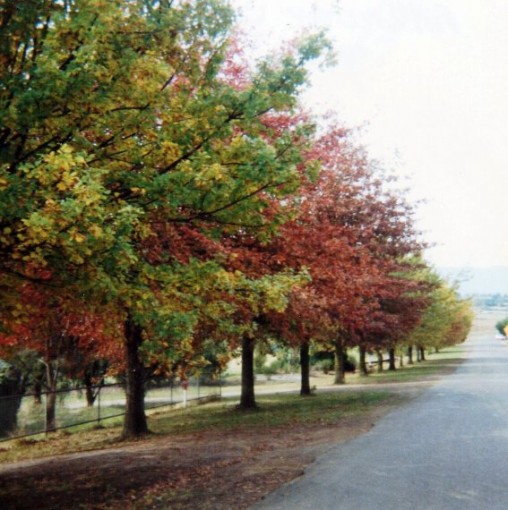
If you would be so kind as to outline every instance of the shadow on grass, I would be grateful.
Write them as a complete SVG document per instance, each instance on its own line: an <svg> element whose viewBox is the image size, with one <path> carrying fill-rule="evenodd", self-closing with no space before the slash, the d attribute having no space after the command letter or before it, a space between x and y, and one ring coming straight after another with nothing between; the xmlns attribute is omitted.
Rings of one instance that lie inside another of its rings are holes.
<svg viewBox="0 0 508 510"><path fill-rule="evenodd" d="M211 430L232 430L240 428L254 428L258 430L295 424L331 423L345 416L351 416L369 411L374 406L385 403L393 398L393 394L387 391L372 390L372 391L353 393L322 393L311 399L292 394L285 394L261 396L257 399L258 406L255 412L237 412L234 400L195 408L189 411L177 411L168 416L154 416L150 421L150 427L154 432L159 433L173 434Z"/></svg>

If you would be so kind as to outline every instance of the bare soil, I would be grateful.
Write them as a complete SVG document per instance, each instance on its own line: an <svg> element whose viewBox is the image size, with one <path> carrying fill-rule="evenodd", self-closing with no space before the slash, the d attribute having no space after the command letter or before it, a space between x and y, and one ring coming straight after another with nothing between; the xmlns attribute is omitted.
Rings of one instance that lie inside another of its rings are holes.
<svg viewBox="0 0 508 510"><path fill-rule="evenodd" d="M135 442L121 443L119 447L102 450L61 455L43 459L0 465L0 508L21 510L25 509L52 510L77 509L96 510L137 509L245 509L281 485L303 474L305 467L333 446L368 431L376 421L393 407L394 403L381 405L360 417L344 418L331 425L315 424L273 428L268 431L246 430L214 431L170 437L152 436ZM402 392L409 397L417 396L423 389L423 385Z"/></svg>

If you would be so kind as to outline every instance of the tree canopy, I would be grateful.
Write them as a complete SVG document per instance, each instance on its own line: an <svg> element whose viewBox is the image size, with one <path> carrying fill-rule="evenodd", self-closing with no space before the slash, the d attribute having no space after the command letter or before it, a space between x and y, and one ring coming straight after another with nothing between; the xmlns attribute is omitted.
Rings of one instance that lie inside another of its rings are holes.
<svg viewBox="0 0 508 510"><path fill-rule="evenodd" d="M270 56L251 67L244 63L234 31L235 13L226 0L46 0L26 1L0 0L0 289L2 293L0 346L5 357L27 348L52 361L79 345L84 358L110 356L127 377L127 411L124 434L129 437L147 432L143 403L145 365L185 378L187 372L206 363L202 354L211 345L220 343L225 351L221 364L247 339L254 340L264 327L293 345L314 340L351 345L401 341L411 330L429 317L439 312L424 306L421 283L409 277L411 257L420 255L423 245L413 223L411 205L385 185L385 177L343 127L317 128L319 119L302 111L298 95L308 81L307 65L332 49L322 32L305 37L277 56ZM449 318L461 316L458 310L440 307L447 333L460 327ZM448 297L433 294L435 308ZM49 343L59 352L47 353Z"/></svg>

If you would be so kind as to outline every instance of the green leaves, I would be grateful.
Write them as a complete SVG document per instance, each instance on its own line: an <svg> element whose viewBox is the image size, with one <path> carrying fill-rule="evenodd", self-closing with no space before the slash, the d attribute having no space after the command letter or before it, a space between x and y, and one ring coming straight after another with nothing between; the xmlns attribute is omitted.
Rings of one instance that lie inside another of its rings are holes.
<svg viewBox="0 0 508 510"><path fill-rule="evenodd" d="M116 309L116 319L130 316L143 331L147 359L154 363L158 355L198 363L200 348L211 341L233 340L252 326L251 315L284 310L290 290L304 283L306 275L272 271L254 275L227 267L226 239L249 234L265 242L288 217L294 194L307 173L304 153L313 134L313 123L296 112L297 96L308 75L304 66L328 46L322 36L310 37L290 53L264 63L254 72L225 65L235 13L227 1L82 0L31 2L30 9L25 2L2 1L6 14L1 25L0 71L0 284L7 281L5 273L47 282L61 289L72 289L87 300Z"/></svg>

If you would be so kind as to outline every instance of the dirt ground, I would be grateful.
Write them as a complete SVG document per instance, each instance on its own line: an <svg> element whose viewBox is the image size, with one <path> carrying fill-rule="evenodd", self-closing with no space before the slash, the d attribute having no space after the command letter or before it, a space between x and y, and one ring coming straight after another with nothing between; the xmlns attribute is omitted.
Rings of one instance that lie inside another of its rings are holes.
<svg viewBox="0 0 508 510"><path fill-rule="evenodd" d="M252 430L237 430L181 435L175 438L151 436L147 439L123 444L119 447L103 450L61 455L55 457L0 466L0 508L17 510L70 509L124 510L131 509L245 509L281 485L301 475L306 467L331 447L369 430L377 420L391 409L391 405L384 405L359 418L345 418L332 425L302 425L291 427L272 428L269 433ZM419 388L408 396L419 394Z"/></svg>

